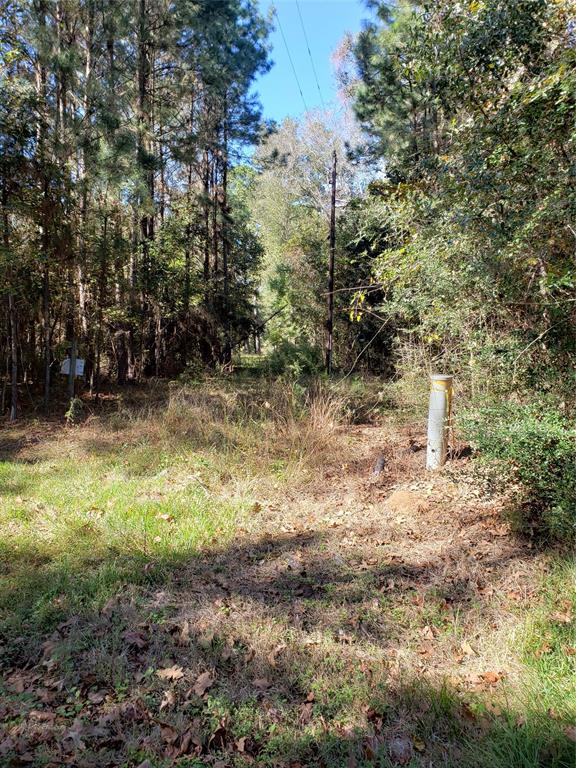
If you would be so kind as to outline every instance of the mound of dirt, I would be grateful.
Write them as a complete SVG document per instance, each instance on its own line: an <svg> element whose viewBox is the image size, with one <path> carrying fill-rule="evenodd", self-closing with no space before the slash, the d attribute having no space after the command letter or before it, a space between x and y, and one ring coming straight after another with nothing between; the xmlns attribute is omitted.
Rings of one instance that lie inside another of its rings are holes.
<svg viewBox="0 0 576 768"><path fill-rule="evenodd" d="M386 510L394 514L405 514L412 515L425 512L429 509L429 505L428 501L416 492L402 489L397 489L390 494L384 503Z"/></svg>

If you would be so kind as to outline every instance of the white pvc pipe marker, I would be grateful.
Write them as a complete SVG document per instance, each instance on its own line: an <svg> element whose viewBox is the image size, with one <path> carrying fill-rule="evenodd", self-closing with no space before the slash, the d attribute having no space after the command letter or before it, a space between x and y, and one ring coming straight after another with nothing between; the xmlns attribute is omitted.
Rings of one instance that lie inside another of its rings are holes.
<svg viewBox="0 0 576 768"><path fill-rule="evenodd" d="M450 427L451 405L453 390L453 376L436 374L431 376L431 384L429 404L427 453L427 469L435 470L444 465L447 457L449 428Z"/></svg>

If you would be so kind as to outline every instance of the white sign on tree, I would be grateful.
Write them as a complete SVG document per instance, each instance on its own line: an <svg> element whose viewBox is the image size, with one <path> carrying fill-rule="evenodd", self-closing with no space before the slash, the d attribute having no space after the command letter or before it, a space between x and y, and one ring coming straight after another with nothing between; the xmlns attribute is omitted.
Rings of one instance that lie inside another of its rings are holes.
<svg viewBox="0 0 576 768"><path fill-rule="evenodd" d="M82 377L84 374L85 360L77 357L76 362L75 373L76 377ZM70 375L70 357L63 360L61 366L60 373L64 375Z"/></svg>

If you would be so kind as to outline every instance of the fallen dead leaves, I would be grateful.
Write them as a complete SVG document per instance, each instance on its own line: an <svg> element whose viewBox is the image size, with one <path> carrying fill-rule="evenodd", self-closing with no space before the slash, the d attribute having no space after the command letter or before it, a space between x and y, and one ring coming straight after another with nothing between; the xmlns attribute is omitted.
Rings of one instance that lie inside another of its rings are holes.
<svg viewBox="0 0 576 768"><path fill-rule="evenodd" d="M267 659L269 664L273 667L277 666L280 655L285 651L287 647L286 643L280 643L267 655Z"/></svg>
<svg viewBox="0 0 576 768"><path fill-rule="evenodd" d="M574 619L572 605L570 601L563 601L561 609L554 612L550 615L550 620L555 623L564 624L571 624Z"/></svg>
<svg viewBox="0 0 576 768"><path fill-rule="evenodd" d="M475 650L473 648L468 641L465 640L461 642L460 648L463 654L467 656L472 656L477 655Z"/></svg>
<svg viewBox="0 0 576 768"><path fill-rule="evenodd" d="M38 709L32 709L0 736L0 763L10 756L9 764L20 765L36 763L35 750L40 749L52 756L49 766L112 764L108 755L99 762L94 750L123 747L125 733L138 729L143 745L161 757L173 760L186 756L210 755L231 751L244 755L249 763L260 747L248 736L234 736L228 717L224 716L207 732L208 719L200 717L184 718L177 713L172 723L154 716L140 700L116 704L109 702L105 692L97 691L88 694L85 702L79 701L83 711L72 719L68 718L60 706L57 711ZM176 687L190 672L179 665L172 664L156 670L156 677L172 685L164 694L158 710L162 713L178 706L179 698ZM180 704L185 706L191 694L202 699L215 682L215 676L207 671L198 675L191 690L181 694ZM26 692L30 678L15 672L11 677L12 694L20 696ZM89 715L86 704L102 705L105 699L109 705L102 716ZM270 683L261 677L253 680L254 690L266 690ZM145 760L140 765L155 764ZM160 742L155 740L155 732Z"/></svg>
<svg viewBox="0 0 576 768"><path fill-rule="evenodd" d="M506 677L505 672L500 672L488 671L478 675L478 680L490 686L495 685Z"/></svg>
<svg viewBox="0 0 576 768"><path fill-rule="evenodd" d="M467 640L463 640L455 651L454 655L457 663L461 664L470 658L478 656L478 653Z"/></svg>
<svg viewBox="0 0 576 768"><path fill-rule="evenodd" d="M195 695L199 697L203 697L207 690L213 686L215 679L213 675L209 672L204 672L199 675L196 680L192 689Z"/></svg>
<svg viewBox="0 0 576 768"><path fill-rule="evenodd" d="M205 671L197 676L189 693L192 693L199 698L202 698L206 693L214 684L216 678L211 672ZM160 679L167 682L174 683L185 677L185 671L182 666L173 665L156 670L156 676ZM174 692L166 691L160 707L162 709L175 703Z"/></svg>
<svg viewBox="0 0 576 768"><path fill-rule="evenodd" d="M201 732L201 724L199 719L196 719L182 731L166 723L161 723L161 736L166 745L165 750L165 756L174 759L190 754L200 755L202 751L203 742Z"/></svg>
<svg viewBox="0 0 576 768"><path fill-rule="evenodd" d="M169 667L163 668L156 671L156 675L162 680L170 681L173 682L180 679L184 676L184 672L182 667L175 665Z"/></svg>
<svg viewBox="0 0 576 768"><path fill-rule="evenodd" d="M540 658L545 655L551 653L553 650L553 646L548 641L544 641L534 652L534 656L537 658Z"/></svg>
<svg viewBox="0 0 576 768"><path fill-rule="evenodd" d="M164 695L159 707L160 712L164 709L173 707L176 703L176 695L174 691L169 689L164 692Z"/></svg>
<svg viewBox="0 0 576 768"><path fill-rule="evenodd" d="M64 714L61 707L56 711L32 710L27 713L23 711L17 719L8 728L4 727L0 745L0 753L3 765L13 765L37 764L40 759L43 765L57 766L85 764L84 758L78 757L105 745L106 749L116 749L122 746L124 742L123 732L128 728L150 723L151 719L143 704L139 700L110 706L106 711L99 715L88 716L87 712L70 717Z"/></svg>
<svg viewBox="0 0 576 768"><path fill-rule="evenodd" d="M25 691L27 683L26 679L21 673L17 672L8 677L6 681L9 689L14 693L21 694Z"/></svg>

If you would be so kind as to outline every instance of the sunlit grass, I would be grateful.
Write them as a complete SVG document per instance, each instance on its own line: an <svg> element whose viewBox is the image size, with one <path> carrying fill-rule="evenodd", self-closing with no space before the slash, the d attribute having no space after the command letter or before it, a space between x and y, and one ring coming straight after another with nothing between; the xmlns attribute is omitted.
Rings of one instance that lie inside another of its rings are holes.
<svg viewBox="0 0 576 768"><path fill-rule="evenodd" d="M523 652L523 659L533 686L538 692L538 699L552 715L552 719L563 720L572 719L576 725L576 558L569 558L557 563L543 583L541 600L527 614Z"/></svg>
<svg viewBox="0 0 576 768"><path fill-rule="evenodd" d="M321 461L337 425L341 400L329 394L315 399L307 410L302 391L271 382L232 387L208 382L200 386L171 391L166 405L142 410L126 408L93 423L44 436L40 431L37 449L18 451L0 463L0 629L8 638L27 633L46 632L66 616L96 610L124 586L165 581L201 549L226 547L258 492L296 484L306 473L307 462Z"/></svg>
<svg viewBox="0 0 576 768"><path fill-rule="evenodd" d="M139 584L166 575L166 569L176 567L209 543L222 545L229 541L237 517L246 503L241 499L226 501L206 489L194 473L194 454L184 457L176 454L150 466L144 459L150 456L150 449L140 446L109 457L83 455L39 460L33 463L6 461L0 463L0 524L3 535L0 540L0 622L4 629L18 632L25 627L46 630L56 621L69 613L97 609L125 583Z"/></svg>

